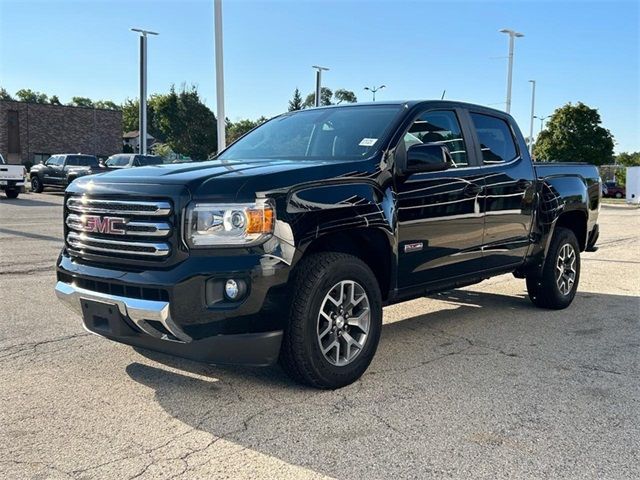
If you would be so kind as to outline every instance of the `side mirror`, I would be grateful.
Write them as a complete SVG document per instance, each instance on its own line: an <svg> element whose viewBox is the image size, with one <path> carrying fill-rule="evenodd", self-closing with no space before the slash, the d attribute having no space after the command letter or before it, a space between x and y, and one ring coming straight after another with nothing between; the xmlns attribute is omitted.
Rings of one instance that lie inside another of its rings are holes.
<svg viewBox="0 0 640 480"><path fill-rule="evenodd" d="M440 171L448 169L452 163L451 156L447 147L441 144L434 143L428 144L417 144L410 147L407 151L407 161L406 170L409 172L429 172Z"/></svg>

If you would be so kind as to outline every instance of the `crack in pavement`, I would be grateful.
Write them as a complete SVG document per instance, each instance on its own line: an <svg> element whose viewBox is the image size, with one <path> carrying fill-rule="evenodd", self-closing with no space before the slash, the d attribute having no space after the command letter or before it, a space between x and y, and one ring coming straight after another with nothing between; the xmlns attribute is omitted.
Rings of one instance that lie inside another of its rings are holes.
<svg viewBox="0 0 640 480"><path fill-rule="evenodd" d="M0 355L0 361L9 360L15 358L17 358L16 355L23 352L27 352L26 355L35 353L40 346L63 342L78 338L90 336L90 334L85 332L86 333L79 333L53 339L12 345L7 347L0 348L0 353L5 353L4 355Z"/></svg>
<svg viewBox="0 0 640 480"><path fill-rule="evenodd" d="M27 275L45 272L51 272L55 270L54 264L45 266L27 269L13 270L6 270L0 271L0 276L5 276L11 275L18 276Z"/></svg>

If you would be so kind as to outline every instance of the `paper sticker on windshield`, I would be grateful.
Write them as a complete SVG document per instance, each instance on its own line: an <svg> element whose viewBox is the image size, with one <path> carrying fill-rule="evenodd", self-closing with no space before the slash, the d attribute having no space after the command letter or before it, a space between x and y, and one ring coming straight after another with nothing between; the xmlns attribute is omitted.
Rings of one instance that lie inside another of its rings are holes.
<svg viewBox="0 0 640 480"><path fill-rule="evenodd" d="M359 144L359 146L369 147L374 145L377 141L377 139L375 138L363 138Z"/></svg>

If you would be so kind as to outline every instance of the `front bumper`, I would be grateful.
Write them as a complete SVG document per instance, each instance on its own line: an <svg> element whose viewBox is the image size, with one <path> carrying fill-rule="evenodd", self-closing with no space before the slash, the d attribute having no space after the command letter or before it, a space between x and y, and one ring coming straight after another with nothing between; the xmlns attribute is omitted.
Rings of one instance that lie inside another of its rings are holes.
<svg viewBox="0 0 640 480"><path fill-rule="evenodd" d="M284 317L281 313L290 267L285 262L267 258L259 252L246 252L236 255L192 255L185 261L166 269L142 270L107 264L88 264L71 256L64 249L57 262L57 274L56 295L83 318L84 327L91 332L119 342L208 363L221 364L270 365L277 360L284 327ZM243 300L234 303L222 301L210 293L212 283L218 285L226 278L241 278L248 283L248 291Z"/></svg>
<svg viewBox="0 0 640 480"><path fill-rule="evenodd" d="M279 353L283 332L279 331L228 335L218 335L197 340L192 339L171 320L168 302L142 300L110 295L94 292L61 282L57 282L55 290L58 297L73 310L81 314L84 328L90 332L118 342L210 364L264 366L273 365L277 360ZM97 302L108 308L113 306L117 308L119 315L102 316L89 313L89 305L86 301ZM149 322L158 322L171 334L169 335L156 328Z"/></svg>

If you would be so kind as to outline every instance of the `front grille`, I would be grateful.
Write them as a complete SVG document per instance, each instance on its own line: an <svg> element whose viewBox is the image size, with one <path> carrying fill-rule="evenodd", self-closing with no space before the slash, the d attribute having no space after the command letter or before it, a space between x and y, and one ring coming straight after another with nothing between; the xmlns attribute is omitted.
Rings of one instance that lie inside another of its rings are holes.
<svg viewBox="0 0 640 480"><path fill-rule="evenodd" d="M67 199L65 224L67 228L66 244L70 254L81 257L95 256L106 257L119 257L123 259L159 260L166 259L171 253L171 245L169 240L173 232L172 217L172 204L168 201L129 201L94 198L86 196L72 196Z"/></svg>

